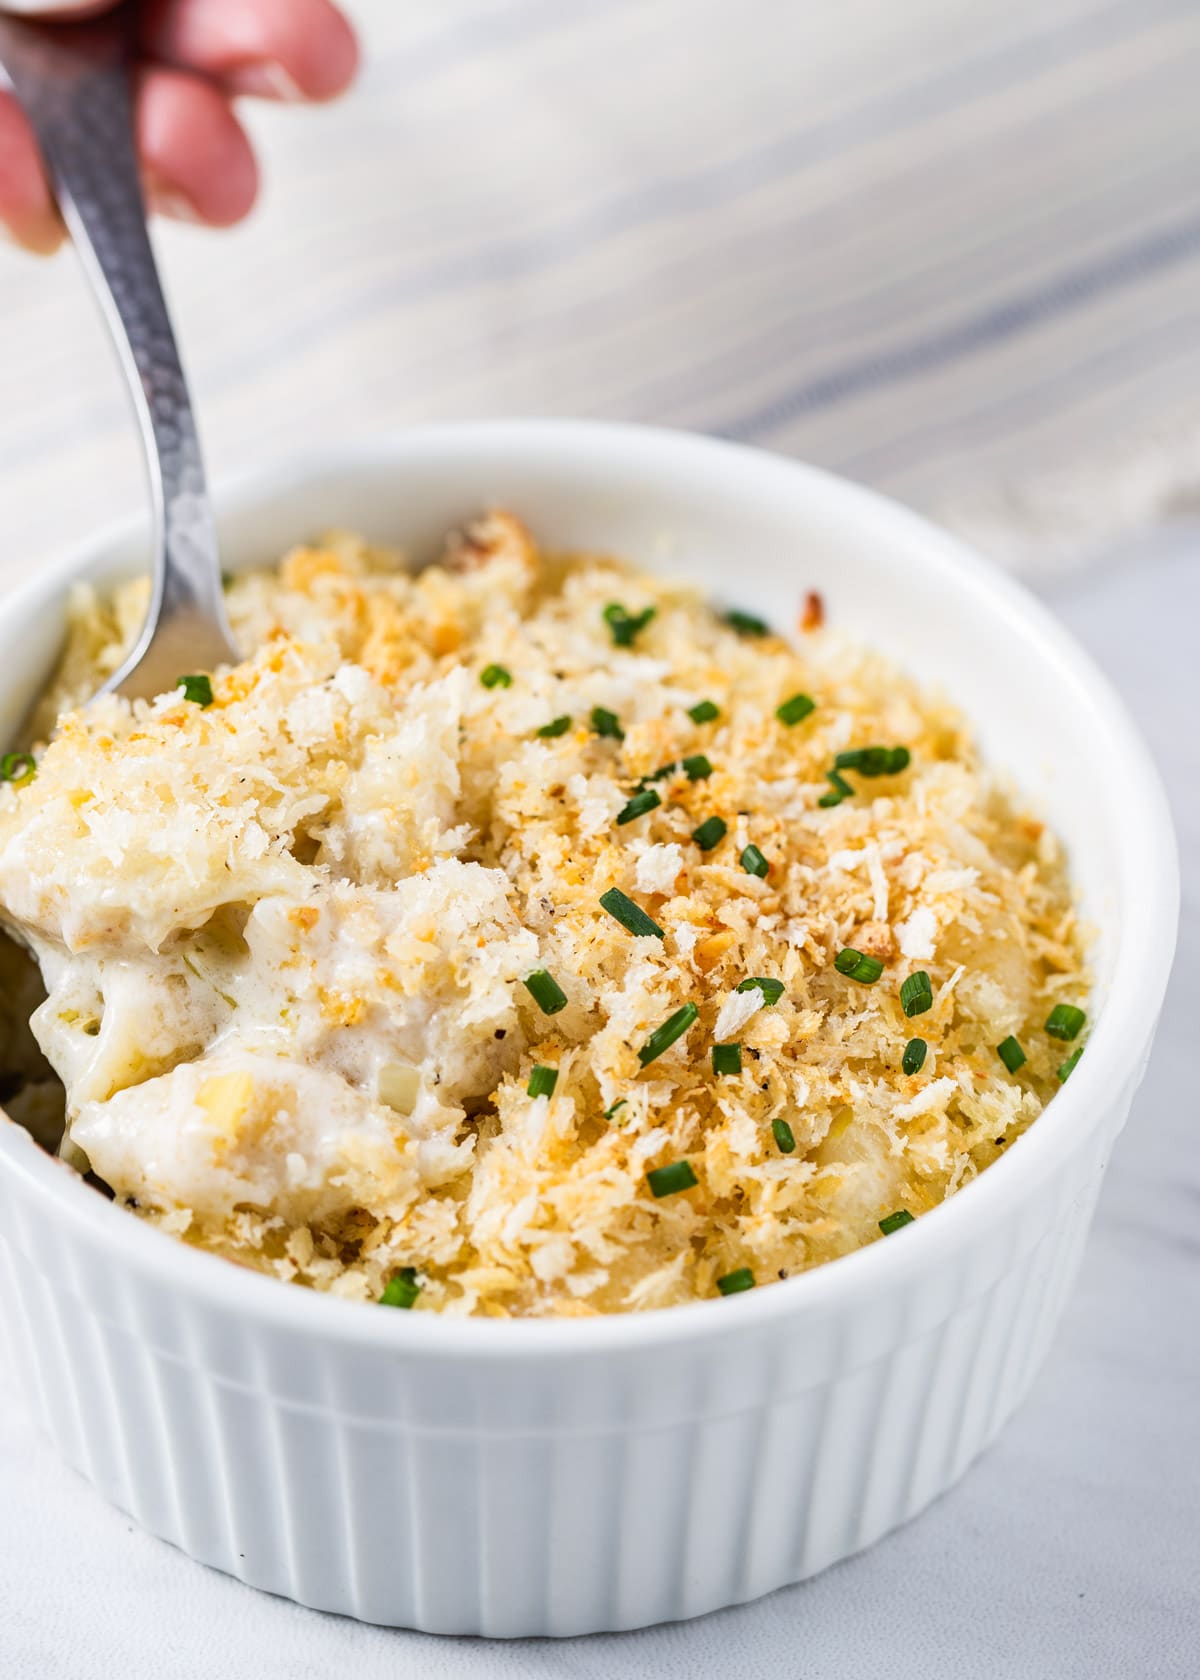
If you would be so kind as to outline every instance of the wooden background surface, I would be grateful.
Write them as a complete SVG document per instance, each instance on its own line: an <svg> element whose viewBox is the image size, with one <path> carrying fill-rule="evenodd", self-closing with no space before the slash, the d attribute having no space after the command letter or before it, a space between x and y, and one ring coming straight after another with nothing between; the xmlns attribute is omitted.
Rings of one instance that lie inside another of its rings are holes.
<svg viewBox="0 0 1200 1680"><path fill-rule="evenodd" d="M702 428L766 444L859 476L975 534L999 557L1035 572L1092 540L1187 500L1200 457L1200 9L1195 0L842 0L833 8L754 0L350 0L368 58L354 96L322 112L250 108L265 165L264 203L248 227L228 236L164 225L157 236L215 474L304 447L428 418L524 413L610 416ZM0 248L0 584L137 502L140 470L122 391L69 252L48 265Z"/></svg>

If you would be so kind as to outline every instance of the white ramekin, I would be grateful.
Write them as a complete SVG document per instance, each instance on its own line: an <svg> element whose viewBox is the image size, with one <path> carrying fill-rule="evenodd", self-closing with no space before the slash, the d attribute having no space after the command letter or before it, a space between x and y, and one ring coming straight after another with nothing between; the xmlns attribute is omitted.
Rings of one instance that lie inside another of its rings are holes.
<svg viewBox="0 0 1200 1680"><path fill-rule="evenodd" d="M1145 1066L1173 952L1179 883L1170 817L1155 770L1108 683L1038 603L943 534L871 494L799 465L693 437L590 424L531 421L427 429L246 481L221 500L229 564L264 562L291 542L334 523L406 543L419 561L447 528L485 503L509 504L551 545L601 547L695 579L713 594L791 626L803 590L819 588L834 621L879 644L928 682L944 685L975 721L991 761L1011 772L1065 838L1098 940L1099 991L1086 1055L1033 1130L980 1179L905 1231L809 1274L737 1297L640 1315L558 1323L462 1321L373 1309L290 1288L187 1249L106 1202L0 1118L0 1294L18 1366L39 1416L67 1459L140 1523L212 1566L308 1605L433 1632L568 1635L696 1615L803 1578L871 1543L948 1488L997 1432L1031 1384L1072 1283L1109 1152ZM140 563L145 539L130 526L0 603L0 740L46 676L59 643L64 592L73 577L109 581Z"/></svg>

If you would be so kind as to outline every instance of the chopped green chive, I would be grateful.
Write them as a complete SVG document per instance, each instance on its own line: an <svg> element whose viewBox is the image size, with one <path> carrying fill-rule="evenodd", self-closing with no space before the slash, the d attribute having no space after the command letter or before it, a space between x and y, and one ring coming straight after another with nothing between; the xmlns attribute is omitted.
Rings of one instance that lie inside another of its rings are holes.
<svg viewBox="0 0 1200 1680"><path fill-rule="evenodd" d="M641 1064L646 1067L660 1056L687 1032L698 1016L697 1005L689 1002L676 1011L650 1035L638 1053Z"/></svg>
<svg viewBox="0 0 1200 1680"><path fill-rule="evenodd" d="M624 740L624 732L615 713L605 708L597 706L591 712L591 727L598 736L620 740Z"/></svg>
<svg viewBox="0 0 1200 1680"><path fill-rule="evenodd" d="M775 978L757 976L746 978L737 985L736 992L744 993L756 988L761 991L765 1006L772 1006L778 1002L783 995L785 989L783 983Z"/></svg>
<svg viewBox="0 0 1200 1680"><path fill-rule="evenodd" d="M1084 1045L1076 1048L1056 1070L1059 1081L1064 1082L1071 1074L1083 1053Z"/></svg>
<svg viewBox="0 0 1200 1680"><path fill-rule="evenodd" d="M603 616L610 629L614 645L621 647L631 647L637 636L656 615L657 607L651 606L636 614L631 614L621 603L611 602L603 609Z"/></svg>
<svg viewBox="0 0 1200 1680"><path fill-rule="evenodd" d="M421 1292L421 1286L416 1280L416 1272L414 1267L404 1267L390 1279L379 1299L379 1304L404 1309L411 1309Z"/></svg>
<svg viewBox="0 0 1200 1680"><path fill-rule="evenodd" d="M914 1221L914 1216L906 1210L900 1209L882 1219L878 1222L880 1231L886 1236Z"/></svg>
<svg viewBox="0 0 1200 1680"><path fill-rule="evenodd" d="M627 1106L627 1099L618 1099L604 1111L603 1118L607 1121L612 1119L621 1108Z"/></svg>
<svg viewBox="0 0 1200 1680"><path fill-rule="evenodd" d="M539 738L554 738L563 736L571 727L572 719L570 715L562 715L552 720L538 729L536 733Z"/></svg>
<svg viewBox="0 0 1200 1680"><path fill-rule="evenodd" d="M874 746L840 752L835 759L835 770L852 769L869 778L898 774L909 766L912 758L908 748L901 746L893 748Z"/></svg>
<svg viewBox="0 0 1200 1680"><path fill-rule="evenodd" d="M1070 1041L1076 1038L1086 1022L1086 1013L1077 1007L1060 1003L1053 1008L1045 1024L1046 1034L1064 1041Z"/></svg>
<svg viewBox="0 0 1200 1680"><path fill-rule="evenodd" d="M855 789L836 769L826 772L826 776L839 800L853 796Z"/></svg>
<svg viewBox="0 0 1200 1680"><path fill-rule="evenodd" d="M558 1069L537 1063L533 1068L527 1086L527 1094L532 1098L552 1095L557 1084Z"/></svg>
<svg viewBox="0 0 1200 1680"><path fill-rule="evenodd" d="M816 704L812 697L804 693L797 693L786 700L776 708L776 717L787 726L794 726L813 712Z"/></svg>
<svg viewBox="0 0 1200 1680"><path fill-rule="evenodd" d="M916 971L904 980L900 989L900 999L904 1015L910 1018L928 1011L932 1005L932 989L928 973L924 971Z"/></svg>
<svg viewBox="0 0 1200 1680"><path fill-rule="evenodd" d="M642 786L667 779L677 771L678 765L675 760L661 766L641 778Z"/></svg>
<svg viewBox="0 0 1200 1680"><path fill-rule="evenodd" d="M769 874L770 864L759 848L753 844L748 844L743 850L740 856L740 863L743 871L759 878L764 878Z"/></svg>
<svg viewBox="0 0 1200 1680"><path fill-rule="evenodd" d="M725 614L725 623L740 634L749 636L760 637L770 634L770 627L765 621L753 615L737 610L731 610Z"/></svg>
<svg viewBox="0 0 1200 1680"><path fill-rule="evenodd" d="M780 1152L787 1155L795 1151L796 1144L794 1134L788 1122L782 1118L777 1118L772 1121L772 1130L775 1142Z"/></svg>
<svg viewBox="0 0 1200 1680"><path fill-rule="evenodd" d="M717 1075L736 1075L742 1072L742 1048L740 1043L713 1044L711 1055L713 1073Z"/></svg>
<svg viewBox="0 0 1200 1680"><path fill-rule="evenodd" d="M1009 1036L996 1047L997 1053L1009 1072L1016 1072L1027 1060L1025 1053L1017 1040L1014 1036Z"/></svg>
<svg viewBox="0 0 1200 1680"><path fill-rule="evenodd" d="M927 1047L926 1041L915 1036L907 1042L902 1059L902 1070L907 1075L912 1075L920 1071L926 1059Z"/></svg>
<svg viewBox="0 0 1200 1680"><path fill-rule="evenodd" d="M692 839L702 850L707 851L716 847L724 837L727 831L727 825L723 819L718 816L713 816L702 822L692 834Z"/></svg>
<svg viewBox="0 0 1200 1680"><path fill-rule="evenodd" d="M874 984L880 977L883 971L883 963L878 959L848 947L841 950L835 959L835 966L838 972L865 985Z"/></svg>
<svg viewBox="0 0 1200 1680"><path fill-rule="evenodd" d="M697 725L712 721L719 717L720 711L717 705L710 699L706 699L688 709L688 715Z"/></svg>
<svg viewBox="0 0 1200 1680"><path fill-rule="evenodd" d="M190 675L179 677L175 686L183 691L184 699L206 709L213 704L214 697L210 678L206 675Z"/></svg>
<svg viewBox="0 0 1200 1680"><path fill-rule="evenodd" d="M664 930L639 906L619 889L613 888L602 894L599 901L602 907L634 936L651 936L664 939Z"/></svg>
<svg viewBox="0 0 1200 1680"><path fill-rule="evenodd" d="M755 1288L755 1280L753 1272L749 1267L741 1267L717 1279L717 1287L722 1296L727 1296Z"/></svg>
<svg viewBox="0 0 1200 1680"><path fill-rule="evenodd" d="M681 1160L646 1172L646 1179L652 1193L657 1199L695 1187L698 1181L690 1163L685 1160Z"/></svg>
<svg viewBox="0 0 1200 1680"><path fill-rule="evenodd" d="M661 798L653 788L642 788L637 791L617 815L616 820L617 825L624 825L648 813L661 805Z"/></svg>
<svg viewBox="0 0 1200 1680"><path fill-rule="evenodd" d="M31 754L24 752L15 752L4 755L0 760L0 781L13 783L18 786L24 786L34 778L37 768L36 761Z"/></svg>
<svg viewBox="0 0 1200 1680"><path fill-rule="evenodd" d="M506 688L511 686L513 680L510 672L503 666L494 663L486 666L480 673L480 683L489 690L498 687Z"/></svg>
<svg viewBox="0 0 1200 1680"><path fill-rule="evenodd" d="M547 1015L556 1014L566 1006L567 997L553 977L544 969L538 969L529 974L523 982L541 1011Z"/></svg>
<svg viewBox="0 0 1200 1680"><path fill-rule="evenodd" d="M681 766L687 776L688 780L693 782L706 779L713 774L713 768L707 756L700 754L682 758Z"/></svg>

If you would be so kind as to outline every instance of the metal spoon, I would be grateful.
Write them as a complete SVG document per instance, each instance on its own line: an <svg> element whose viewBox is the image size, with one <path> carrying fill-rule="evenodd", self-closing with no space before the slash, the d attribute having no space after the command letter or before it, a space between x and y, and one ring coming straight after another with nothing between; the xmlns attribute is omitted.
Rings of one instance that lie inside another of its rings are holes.
<svg viewBox="0 0 1200 1680"><path fill-rule="evenodd" d="M130 65L133 6L124 5L99 19L83 23L32 24L0 16L0 66L38 137L63 216L110 330L131 391L144 446L155 519L154 583L147 619L132 652L101 691L143 698L169 690L182 676L238 660L225 614L215 523L208 497L193 411L148 235L132 125Z"/></svg>

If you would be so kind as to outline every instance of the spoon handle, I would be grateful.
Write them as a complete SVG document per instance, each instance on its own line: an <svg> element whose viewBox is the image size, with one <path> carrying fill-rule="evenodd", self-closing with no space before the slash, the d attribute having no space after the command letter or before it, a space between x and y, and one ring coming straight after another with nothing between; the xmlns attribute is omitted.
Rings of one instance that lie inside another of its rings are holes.
<svg viewBox="0 0 1200 1680"><path fill-rule="evenodd" d="M133 652L104 689L144 697L170 689L180 676L236 659L225 616L217 540L192 405L149 239L133 133L130 81L131 6L86 23L35 25L0 16L0 63L39 140L61 209L116 346L138 417L152 494L155 525L154 591L145 626Z"/></svg>

